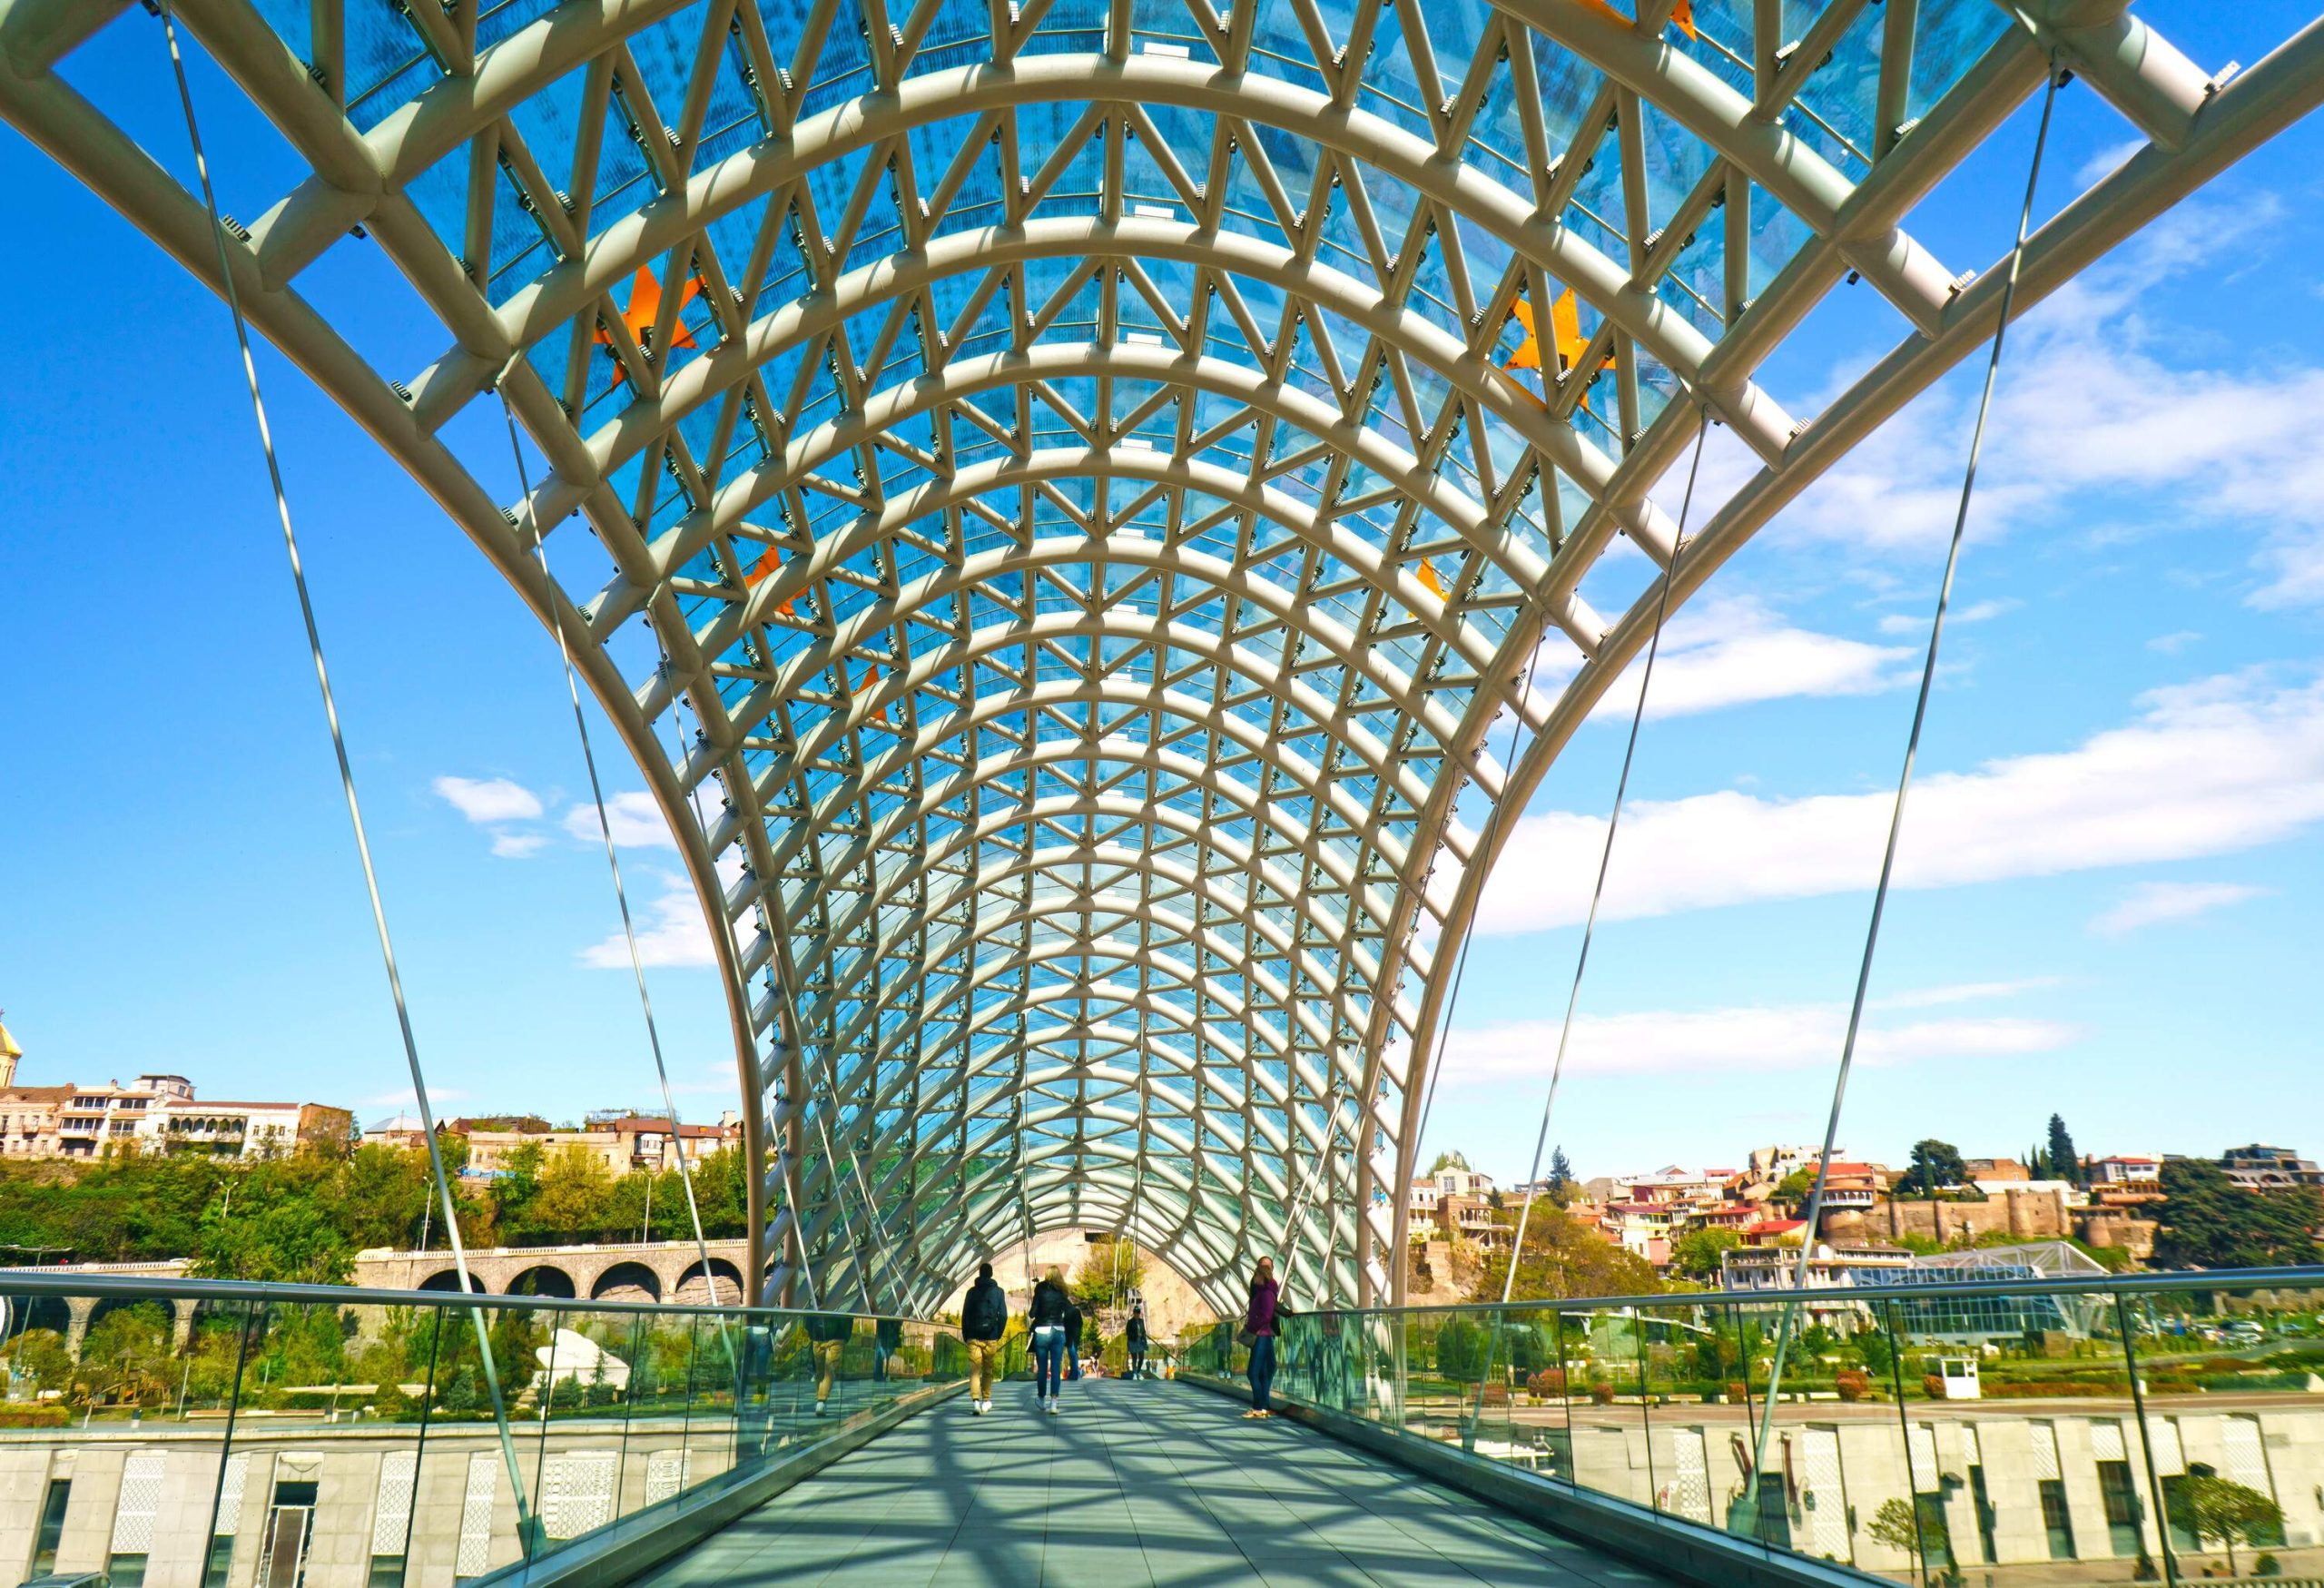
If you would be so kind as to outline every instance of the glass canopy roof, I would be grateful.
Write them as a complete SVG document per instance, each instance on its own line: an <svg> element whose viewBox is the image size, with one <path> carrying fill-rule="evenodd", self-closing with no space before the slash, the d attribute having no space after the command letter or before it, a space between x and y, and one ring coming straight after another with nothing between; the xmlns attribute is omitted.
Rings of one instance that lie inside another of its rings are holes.
<svg viewBox="0 0 2324 1588"><path fill-rule="evenodd" d="M1401 1287L1401 1196L1446 976L1495 836L1455 817L1521 796L1642 637L1640 605L1672 554L1674 524L1649 488L1713 419L1766 465L1689 545L1679 599L1876 417L1966 350L1991 301L1897 229L1906 209L2034 88L2053 53L2172 150L2216 85L2114 6L1896 0L177 0L186 25L314 173L234 236L253 318L428 484L536 608L588 634L583 670L646 774L720 926L775 1286L907 1309L931 1305L990 1248L1053 1227L1128 1228L1222 1301L1261 1252L1290 1267L1295 1294L1380 1299ZM36 84L122 1L9 0L19 42L0 108L202 271L186 198L86 106L44 98ZM1843 276L1869 282L1930 358L1803 425L1753 384L1753 370ZM294 291L326 250L379 247L445 328L446 351L426 369L369 372ZM435 436L497 381L549 469L529 502L493 503ZM544 525L560 586L540 581L517 526ZM1630 610L1610 621L1578 593L1586 576ZM1648 557L1595 571L1620 535ZM1564 690L1524 689L1537 651Z"/></svg>

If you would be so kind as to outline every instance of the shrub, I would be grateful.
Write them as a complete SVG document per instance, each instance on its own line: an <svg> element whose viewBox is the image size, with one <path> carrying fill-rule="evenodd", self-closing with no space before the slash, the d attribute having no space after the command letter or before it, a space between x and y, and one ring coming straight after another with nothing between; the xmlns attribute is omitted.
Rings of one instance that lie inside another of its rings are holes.
<svg viewBox="0 0 2324 1588"><path fill-rule="evenodd" d="M1547 1367L1533 1371L1528 1381L1528 1389L1535 1396L1561 1396L1567 1394L1567 1382L1565 1371L1561 1367Z"/></svg>
<svg viewBox="0 0 2324 1588"><path fill-rule="evenodd" d="M1495 1406L1507 1407L1511 1403L1510 1388L1506 1383L1496 1380L1485 1383L1481 1388L1481 1406L1488 1407Z"/></svg>
<svg viewBox="0 0 2324 1588"><path fill-rule="evenodd" d="M2260 1577L2271 1577L2280 1574L2282 1569L2280 1560L2271 1552L2263 1552L2256 1558L2253 1567L2253 1575Z"/></svg>
<svg viewBox="0 0 2324 1588"><path fill-rule="evenodd" d="M1836 1376L1836 1389L1842 1402L1853 1403L1864 1400L1870 1392L1871 1385L1869 1375L1862 1369L1850 1368L1841 1370Z"/></svg>
<svg viewBox="0 0 2324 1588"><path fill-rule="evenodd" d="M31 1428L64 1426L70 1422L71 1414L68 1408L61 1405L0 1405L0 1427L14 1428Z"/></svg>
<svg viewBox="0 0 2324 1588"><path fill-rule="evenodd" d="M1589 1393L1593 1405L1607 1406L1612 1403L1615 1397L1613 1386L1608 1383L1601 1381L1591 1384Z"/></svg>
<svg viewBox="0 0 2324 1588"><path fill-rule="evenodd" d="M1743 1404L1750 1398L1748 1386L1743 1381L1728 1381L1724 1387L1726 1400L1731 1404Z"/></svg>
<svg viewBox="0 0 2324 1588"><path fill-rule="evenodd" d="M1935 1374L1925 1374L1922 1382L1922 1386L1925 1396L1933 1400L1941 1400L1945 1398L1945 1389L1943 1378Z"/></svg>

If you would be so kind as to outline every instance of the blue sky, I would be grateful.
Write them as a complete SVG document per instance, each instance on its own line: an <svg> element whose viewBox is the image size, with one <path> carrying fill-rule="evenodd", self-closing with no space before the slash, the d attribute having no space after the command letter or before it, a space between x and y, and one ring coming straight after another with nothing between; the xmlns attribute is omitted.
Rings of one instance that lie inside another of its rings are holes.
<svg viewBox="0 0 2324 1588"><path fill-rule="evenodd" d="M2259 154L2025 321L2013 341L1887 928L1842 1143L1890 1162L1931 1133L1977 1154L2014 1152L2058 1110L2093 1149L2207 1151L2257 1137L2324 1152L2311 981L2324 921L2324 474L2313 417L2324 405L2324 129L2311 123ZM0 131L0 190L22 221L0 244L0 273L38 378L0 383L0 459L13 489L0 554L0 998L34 1082L181 1070L213 1097L298 1095L389 1113L406 1092L399 1050L222 307L14 134ZM1753 1144L1819 1136L1975 389L1974 369L1942 384L1765 531L1673 625L1649 715L1554 1135L1584 1174L1738 1160ZM527 1107L557 1117L655 1097L648 1058L594 830L566 827L586 793L553 645L423 494L281 360L261 356L426 1060L446 1111ZM1540 791L1488 897L1430 1139L1510 1175L1526 1166L1627 710L1590 724ZM2007 241L2034 128L2029 110L1907 222L1950 265L1991 265ZM1842 289L1761 377L1794 413L1811 412L1905 333L1869 288ZM75 61L74 82L174 167L185 165L155 25L133 10ZM651 972L683 1108L704 1114L733 1104L731 1047L714 972L676 962ZM418 368L441 350L358 247L341 245L303 283L389 368ZM2305 19L2297 5L2142 5L2140 11L2202 65L2250 63ZM2082 87L2063 95L2039 211L2049 214L2118 159L2130 130ZM254 215L293 173L200 67L228 209ZM648 827L623 857L659 959L685 960L691 900ZM516 496L495 413L477 404L448 434L484 478ZM1705 460L1706 488L1732 487L1747 468L1717 439Z"/></svg>

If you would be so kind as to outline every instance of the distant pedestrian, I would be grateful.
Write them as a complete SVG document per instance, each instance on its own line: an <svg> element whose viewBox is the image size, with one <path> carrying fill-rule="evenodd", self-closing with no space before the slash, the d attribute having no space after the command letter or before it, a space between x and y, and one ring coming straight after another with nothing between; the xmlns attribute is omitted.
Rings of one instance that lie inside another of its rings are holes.
<svg viewBox="0 0 2324 1588"><path fill-rule="evenodd" d="M816 1313L808 1315L804 1329L812 1344L816 1369L816 1396L814 1412L819 1416L826 1415L827 1405L834 1392L835 1382L845 1344L853 1333L853 1318L846 1313Z"/></svg>
<svg viewBox="0 0 2324 1588"><path fill-rule="evenodd" d="M1068 1345L1067 1325L1073 1309L1058 1270L1053 1268L1035 1287L1029 1308L1029 1319L1037 1372L1037 1399L1051 1415L1059 1413L1060 1377Z"/></svg>
<svg viewBox="0 0 2324 1588"><path fill-rule="evenodd" d="M982 1415L990 1410L992 1386L1007 1326L1008 1305L1006 1294L994 1279L992 1264L989 1260L980 1264L979 1276L967 1295L961 1315L961 1336L967 1346L970 1370L972 1415Z"/></svg>
<svg viewBox="0 0 2324 1588"><path fill-rule="evenodd" d="M1067 1346L1065 1376L1068 1379L1077 1381L1082 1376L1081 1359L1086 1325L1083 1314L1068 1297L1068 1312L1065 1327Z"/></svg>
<svg viewBox="0 0 2324 1588"><path fill-rule="evenodd" d="M1272 1415L1269 1397L1275 1369L1276 1340L1280 1311L1280 1294L1270 1258L1262 1258L1255 1269L1250 1282L1243 1335L1249 1352L1247 1374L1252 1394L1251 1409L1245 1414L1246 1418L1267 1419Z"/></svg>
<svg viewBox="0 0 2324 1588"><path fill-rule="evenodd" d="M1147 1330L1142 1303L1135 1307L1126 1327L1125 1339L1128 1360L1128 1376L1134 1379L1144 1376L1147 1346Z"/></svg>

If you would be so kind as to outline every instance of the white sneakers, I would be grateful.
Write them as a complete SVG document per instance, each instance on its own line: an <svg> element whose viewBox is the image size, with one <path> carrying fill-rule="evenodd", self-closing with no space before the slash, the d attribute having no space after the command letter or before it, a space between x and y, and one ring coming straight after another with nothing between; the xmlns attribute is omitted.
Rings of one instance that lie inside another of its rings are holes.
<svg viewBox="0 0 2324 1588"><path fill-rule="evenodd" d="M985 1415L987 1408L987 1403L979 1399L972 1399L971 1403L972 1410L972 1415L980 1416Z"/></svg>
<svg viewBox="0 0 2324 1588"><path fill-rule="evenodd" d="M1047 1403L1047 1409L1049 1415L1059 1415L1060 1408L1059 1397L1051 1396Z"/></svg>

